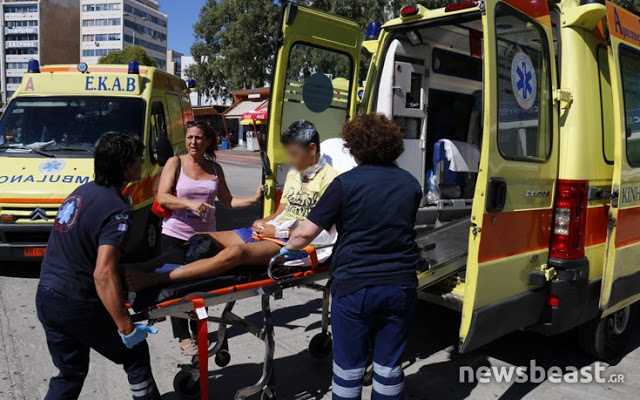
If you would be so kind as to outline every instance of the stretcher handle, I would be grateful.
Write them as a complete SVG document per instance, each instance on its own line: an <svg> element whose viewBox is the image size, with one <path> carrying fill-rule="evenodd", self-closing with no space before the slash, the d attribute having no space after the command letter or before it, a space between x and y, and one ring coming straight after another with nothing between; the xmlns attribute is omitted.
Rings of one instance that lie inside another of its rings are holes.
<svg viewBox="0 0 640 400"><path fill-rule="evenodd" d="M270 279L274 281L279 283L288 279L292 278L294 274L288 274L280 277L276 276L273 272L273 267L280 264L279 261L287 261L287 258L279 254L271 258L268 266L267 273ZM308 246L301 250L297 252L293 252L293 255L300 255L299 260L309 255L312 259L312 264L311 269L316 268L318 264L317 259L316 253L316 249L331 247L334 245L332 244L328 245L314 246ZM306 267L299 269L307 269Z"/></svg>

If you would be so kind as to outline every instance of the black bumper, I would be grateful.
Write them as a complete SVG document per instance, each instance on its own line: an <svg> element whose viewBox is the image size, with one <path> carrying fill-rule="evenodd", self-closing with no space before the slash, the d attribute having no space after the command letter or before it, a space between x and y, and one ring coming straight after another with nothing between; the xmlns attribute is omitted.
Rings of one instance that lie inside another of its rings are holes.
<svg viewBox="0 0 640 400"><path fill-rule="evenodd" d="M6 224L0 223L0 261L39 261L43 257L29 257L25 256L25 249L46 247L53 224L44 223L32 224Z"/></svg>

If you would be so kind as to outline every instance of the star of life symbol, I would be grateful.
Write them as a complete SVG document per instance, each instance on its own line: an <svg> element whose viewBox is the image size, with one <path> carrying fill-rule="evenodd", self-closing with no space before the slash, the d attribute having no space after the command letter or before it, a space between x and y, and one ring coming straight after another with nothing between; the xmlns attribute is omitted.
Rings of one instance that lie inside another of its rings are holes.
<svg viewBox="0 0 640 400"><path fill-rule="evenodd" d="M68 223L71 219L74 213L75 209L76 206L74 202L69 202L64 204L64 205L60 211L58 217L58 222L62 224L68 224Z"/></svg>
<svg viewBox="0 0 640 400"><path fill-rule="evenodd" d="M63 160L48 160L41 163L38 168L40 172L45 175L49 175L57 173L61 171L65 168L66 164Z"/></svg>
<svg viewBox="0 0 640 400"><path fill-rule="evenodd" d="M74 227L78 220L78 216L82 201L82 198L78 195L72 195L65 200L60 209L56 218L54 226L56 230L62 232L66 232L70 231Z"/></svg>
<svg viewBox="0 0 640 400"><path fill-rule="evenodd" d="M512 89L517 102L520 107L525 110L529 110L535 103L537 90L537 82L534 68L530 58L525 52L517 52L512 61L511 72L511 77Z"/></svg>

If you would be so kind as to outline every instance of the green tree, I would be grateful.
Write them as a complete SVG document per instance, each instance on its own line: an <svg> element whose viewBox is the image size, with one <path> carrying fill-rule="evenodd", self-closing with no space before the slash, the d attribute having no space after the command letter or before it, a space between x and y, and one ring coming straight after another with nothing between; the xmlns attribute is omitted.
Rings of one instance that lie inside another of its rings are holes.
<svg viewBox="0 0 640 400"><path fill-rule="evenodd" d="M156 59L148 55L144 48L137 46L129 46L120 51L116 51L100 57L98 64L127 64L132 61L136 61L141 65L156 67L158 66Z"/></svg>

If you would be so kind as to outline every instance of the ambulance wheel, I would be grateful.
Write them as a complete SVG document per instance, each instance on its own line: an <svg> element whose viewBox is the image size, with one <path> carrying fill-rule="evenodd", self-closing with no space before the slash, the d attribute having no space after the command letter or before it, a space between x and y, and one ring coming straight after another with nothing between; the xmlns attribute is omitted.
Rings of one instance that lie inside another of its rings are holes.
<svg viewBox="0 0 640 400"><path fill-rule="evenodd" d="M182 398L187 399L195 399L199 398L200 392L199 378L194 378L193 374L187 371L181 370L175 375L173 382L174 391Z"/></svg>
<svg viewBox="0 0 640 400"><path fill-rule="evenodd" d="M632 314L633 309L630 305L611 314L604 318L597 318L586 323L578 327L578 340L581 348L589 355L599 360L608 360L616 357L622 354L628 344L630 337Z"/></svg>
<svg viewBox="0 0 640 400"><path fill-rule="evenodd" d="M215 356L214 360L217 366L221 367L225 367L226 366L230 363L231 357L231 356L228 350L222 349Z"/></svg>
<svg viewBox="0 0 640 400"><path fill-rule="evenodd" d="M332 341L331 334L327 332L328 333L320 333L314 336L310 342L308 348L311 356L317 359L323 359L330 355L332 351Z"/></svg>
<svg viewBox="0 0 640 400"><path fill-rule="evenodd" d="M146 251L148 255L152 258L158 255L160 250L160 246L161 224L159 220L155 215L151 215L149 219L145 228L145 235L144 244L146 247Z"/></svg>

